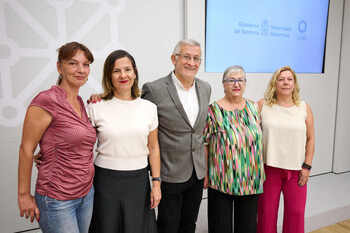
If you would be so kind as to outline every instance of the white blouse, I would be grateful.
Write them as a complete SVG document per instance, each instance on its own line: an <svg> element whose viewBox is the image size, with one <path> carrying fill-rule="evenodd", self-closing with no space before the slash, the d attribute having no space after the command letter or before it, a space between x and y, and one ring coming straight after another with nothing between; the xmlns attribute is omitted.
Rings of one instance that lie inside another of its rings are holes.
<svg viewBox="0 0 350 233"><path fill-rule="evenodd" d="M104 168L116 170L135 170L147 167L147 159L149 152L147 145L149 133L158 127L157 109L156 105L147 100L139 98L130 101L122 100L113 97L113 99L93 104L88 104L88 113L90 121L97 130L98 142L96 151L97 155L95 161L95 165Z"/></svg>
<svg viewBox="0 0 350 233"><path fill-rule="evenodd" d="M292 170L300 170L305 158L306 134L306 125L305 121L307 116L306 104L303 100L299 106L283 107L276 104L269 106L265 104L263 105L261 114L263 135L263 151L264 161L266 165L274 167Z"/></svg>

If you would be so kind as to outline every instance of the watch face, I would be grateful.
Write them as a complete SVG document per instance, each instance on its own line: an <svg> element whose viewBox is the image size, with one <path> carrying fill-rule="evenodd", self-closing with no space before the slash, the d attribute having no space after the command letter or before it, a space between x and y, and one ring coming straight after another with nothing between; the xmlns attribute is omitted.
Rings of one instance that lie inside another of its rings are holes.
<svg viewBox="0 0 350 233"><path fill-rule="evenodd" d="M311 170L312 166L305 163L303 163L302 166L302 168L306 169Z"/></svg>

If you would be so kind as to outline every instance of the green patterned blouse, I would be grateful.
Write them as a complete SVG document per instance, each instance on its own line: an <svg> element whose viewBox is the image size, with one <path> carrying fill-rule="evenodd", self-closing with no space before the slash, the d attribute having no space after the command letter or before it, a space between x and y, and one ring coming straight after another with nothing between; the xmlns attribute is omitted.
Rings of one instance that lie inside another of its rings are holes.
<svg viewBox="0 0 350 233"><path fill-rule="evenodd" d="M263 183L265 179L264 167L262 155L262 133L259 123L260 121L257 106L253 101L246 100L246 104L243 110L228 111L224 109L215 102L209 105L206 126L204 133L204 139L208 146L209 187L230 195L246 195L259 194L263 192Z"/></svg>

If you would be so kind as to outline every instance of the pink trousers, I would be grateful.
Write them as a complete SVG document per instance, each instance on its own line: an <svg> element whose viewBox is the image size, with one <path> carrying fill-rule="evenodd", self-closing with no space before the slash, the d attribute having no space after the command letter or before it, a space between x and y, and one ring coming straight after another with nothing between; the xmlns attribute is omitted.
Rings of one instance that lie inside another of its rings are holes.
<svg viewBox="0 0 350 233"><path fill-rule="evenodd" d="M284 203L283 233L304 233L304 219L307 189L306 185L300 187L298 184L299 175L300 171L282 169L268 166L265 166L266 180L264 184L264 193L259 197L258 206L258 216L257 233L277 233L277 222L280 197L281 192L283 193Z"/></svg>

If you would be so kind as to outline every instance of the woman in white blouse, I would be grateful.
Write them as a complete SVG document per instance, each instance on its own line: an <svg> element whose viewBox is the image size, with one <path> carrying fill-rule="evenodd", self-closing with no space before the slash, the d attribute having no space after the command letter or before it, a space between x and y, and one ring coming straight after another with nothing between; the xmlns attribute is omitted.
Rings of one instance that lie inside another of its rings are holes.
<svg viewBox="0 0 350 233"><path fill-rule="evenodd" d="M263 138L263 153L265 165L266 180L264 184L264 193L259 197L258 208L258 233L277 233L277 224L278 210L281 192L283 193L284 203L283 233L304 233L304 219L306 199L307 185L312 163L314 152L314 126L313 115L310 106L300 99L299 92L299 87L295 73L290 67L286 66L281 68L276 71L270 81L266 91L264 100L259 101L259 107L261 111Z"/></svg>
<svg viewBox="0 0 350 233"><path fill-rule="evenodd" d="M123 50L116 50L109 55L104 64L102 85L104 90L102 101L88 106L90 119L97 131L98 140L97 155L95 162L95 176L94 181L95 193L93 217L89 232L108 233L131 233L156 232L154 208L158 205L161 198L160 183L160 160L157 129L158 123L156 105L139 97L140 93L138 86L138 73L134 58L127 52ZM152 177L152 190L150 191L148 171L148 162L149 160Z"/></svg>

